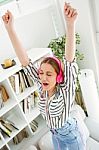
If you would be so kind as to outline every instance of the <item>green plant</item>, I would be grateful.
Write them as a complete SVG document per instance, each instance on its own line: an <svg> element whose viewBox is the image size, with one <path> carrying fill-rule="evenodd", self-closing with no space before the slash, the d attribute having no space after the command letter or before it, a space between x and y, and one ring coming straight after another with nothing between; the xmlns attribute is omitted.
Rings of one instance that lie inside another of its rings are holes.
<svg viewBox="0 0 99 150"><path fill-rule="evenodd" d="M62 60L63 60L63 56L64 56L65 49L66 35L64 35L60 37L55 39L52 39L49 44L48 47L51 48L55 56ZM83 60L84 56L83 54L79 52L80 51L76 49L76 55L75 56L77 61L82 60ZM80 37L78 33L75 34L76 39L75 43L76 41L76 45L79 45L80 43Z"/></svg>

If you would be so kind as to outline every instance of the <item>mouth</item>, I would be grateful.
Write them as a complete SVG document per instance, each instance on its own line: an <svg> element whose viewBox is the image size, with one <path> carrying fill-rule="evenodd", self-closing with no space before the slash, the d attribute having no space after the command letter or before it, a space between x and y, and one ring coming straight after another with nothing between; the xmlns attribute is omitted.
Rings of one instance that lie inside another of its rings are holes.
<svg viewBox="0 0 99 150"><path fill-rule="evenodd" d="M48 87L49 84L44 82L42 83L43 87Z"/></svg>

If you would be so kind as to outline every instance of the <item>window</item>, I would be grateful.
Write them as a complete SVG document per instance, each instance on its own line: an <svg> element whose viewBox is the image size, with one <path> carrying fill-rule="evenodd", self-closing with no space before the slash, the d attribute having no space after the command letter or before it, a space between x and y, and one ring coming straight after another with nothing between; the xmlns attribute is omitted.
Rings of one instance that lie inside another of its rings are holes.
<svg viewBox="0 0 99 150"><path fill-rule="evenodd" d="M93 2L92 0L93 6L94 15L95 19L94 17L95 21L96 31L97 41L99 44L99 11L98 7L99 5L99 1L98 0L94 0Z"/></svg>

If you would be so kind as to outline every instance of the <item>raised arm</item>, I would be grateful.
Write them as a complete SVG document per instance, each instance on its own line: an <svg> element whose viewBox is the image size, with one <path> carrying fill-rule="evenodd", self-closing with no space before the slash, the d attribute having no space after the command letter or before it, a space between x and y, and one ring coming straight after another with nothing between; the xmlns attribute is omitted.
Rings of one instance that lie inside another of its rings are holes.
<svg viewBox="0 0 99 150"><path fill-rule="evenodd" d="M25 49L24 48L21 43L15 31L14 26L14 25L13 21L14 23L13 19L14 21L12 13L9 11L8 10L5 14L5 15L2 16L3 22L4 20L5 27L7 31L13 46L15 50L16 54L18 57L20 61L23 66L27 66L29 63L29 59Z"/></svg>
<svg viewBox="0 0 99 150"><path fill-rule="evenodd" d="M75 54L75 48L76 50L75 45L75 25L78 13L77 15L77 13L76 9L72 8L69 3L65 3L64 8L64 12L66 24L67 29L66 32L66 40L65 53L65 57L67 61L72 62L74 60Z"/></svg>

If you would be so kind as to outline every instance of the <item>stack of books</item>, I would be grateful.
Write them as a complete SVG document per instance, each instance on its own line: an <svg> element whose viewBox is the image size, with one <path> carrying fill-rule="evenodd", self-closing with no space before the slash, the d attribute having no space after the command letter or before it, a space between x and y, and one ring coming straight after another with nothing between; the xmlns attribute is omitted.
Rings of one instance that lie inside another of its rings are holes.
<svg viewBox="0 0 99 150"><path fill-rule="evenodd" d="M30 123L31 128L33 132L37 132L36 131L38 127L38 122L34 120Z"/></svg>
<svg viewBox="0 0 99 150"><path fill-rule="evenodd" d="M10 82L12 86L12 87L17 95L18 94L19 94L25 91L26 88L31 87L34 85L33 80L31 80L31 78L27 75L25 73L23 69L21 70L15 74L9 77Z"/></svg>
<svg viewBox="0 0 99 150"><path fill-rule="evenodd" d="M22 109L25 114L28 113L32 112L31 111L31 109L33 109L35 104L34 103L34 93L31 94L31 95L24 99L22 100L24 101L20 102Z"/></svg>
<svg viewBox="0 0 99 150"><path fill-rule="evenodd" d="M9 138L10 137L13 130L13 128L17 130L19 130L13 122L9 120L7 120L3 118L1 118L0 121L0 129L2 133L5 137L6 134Z"/></svg>

